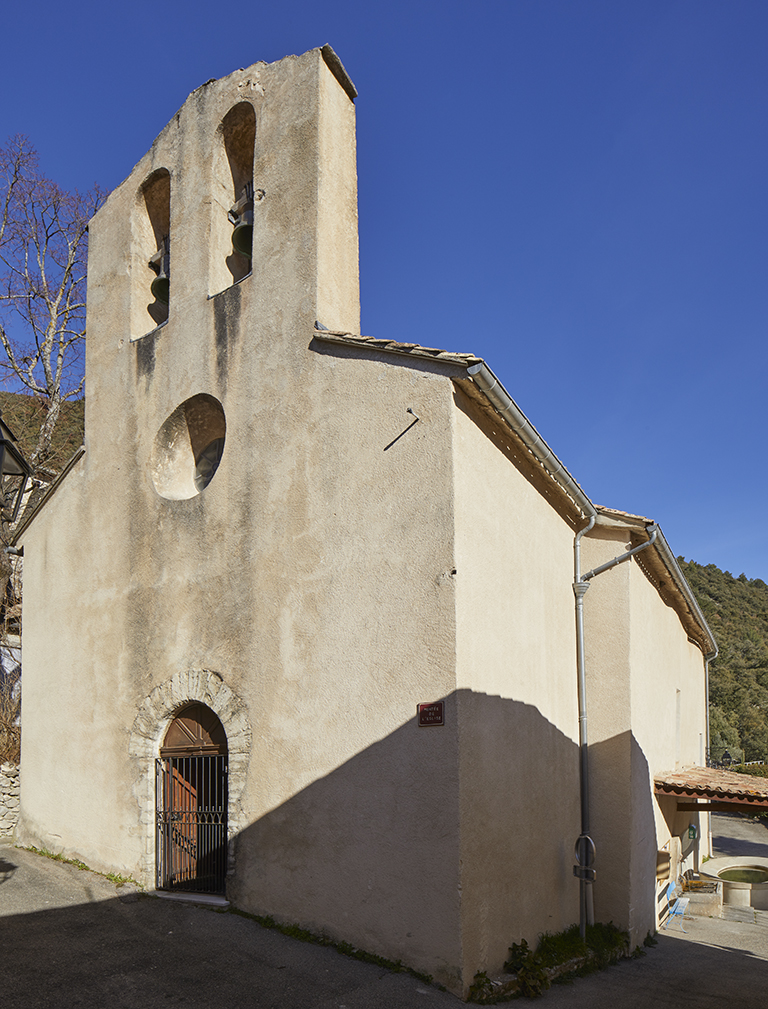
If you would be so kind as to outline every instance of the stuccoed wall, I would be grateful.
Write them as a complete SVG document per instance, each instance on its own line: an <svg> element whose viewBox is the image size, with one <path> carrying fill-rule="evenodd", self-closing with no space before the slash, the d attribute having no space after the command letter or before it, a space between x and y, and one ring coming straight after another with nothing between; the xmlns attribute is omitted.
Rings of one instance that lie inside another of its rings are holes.
<svg viewBox="0 0 768 1009"><path fill-rule="evenodd" d="M457 390L453 417L455 430L457 650L457 682L460 719L460 764L463 954L467 984L477 970L501 971L511 943L526 938L533 948L541 931L562 931L578 920L578 884L572 875L573 847L579 832L578 734L572 577L572 528L530 482L525 451L516 450L503 426Z"/></svg>
<svg viewBox="0 0 768 1009"><path fill-rule="evenodd" d="M636 795L646 795L648 787L653 791L653 775L681 767L704 764L707 714L704 658L701 649L687 638L676 612L663 604L655 587L636 564L631 570L630 618L631 623L630 660L637 672L632 681L632 702L634 734L646 758L647 768L637 767ZM701 832L706 825L702 814L676 811L677 802L663 804L655 797L652 806L656 831L656 847L661 848L673 836L681 837L681 854L692 853L693 844L687 837L688 824L693 822ZM656 852L648 841L643 842L638 831L632 855L631 902L633 907L642 907L648 916L647 895L655 884ZM673 876L684 868L672 866ZM644 923L638 922L638 934Z"/></svg>
<svg viewBox="0 0 768 1009"><path fill-rule="evenodd" d="M667 823L653 794L653 774L700 761L700 733L705 731L704 661L701 650L689 641L676 611L664 603L636 560L630 560L594 578L584 600L592 833L597 849L594 894L596 920L612 921L628 931L634 945L656 928L656 851L669 841L671 824ZM630 530L600 523L583 542L583 570L588 570L624 552L630 545ZM679 747L676 741L676 690L681 698L681 730Z"/></svg>
<svg viewBox="0 0 768 1009"><path fill-rule="evenodd" d="M103 869L124 871L150 884L154 837L148 801L154 768L134 740L160 739L180 696L172 683L220 683L232 698L224 718L249 719L250 757L232 814L234 867L227 891L236 905L321 931L425 970L455 987L460 975L457 749L455 702L449 701L449 729L433 733L415 728L416 702L451 696L455 688L454 565L450 423L453 388L444 368L404 367L310 347L314 323L358 330L354 107L316 51L270 66L259 65L198 89L92 223L89 273L87 453L26 534L23 837ZM212 138L234 100L253 100L257 118L255 184L266 192L254 231L254 275L213 298L207 298L207 176ZM199 392L218 398L226 415L226 443L219 471L206 491L187 500L165 501L153 488L151 465L155 434L178 405ZM152 276L134 249L141 184L159 167L171 174L171 290L169 322L147 336L141 303ZM413 420L409 406L422 418L416 428L387 448Z"/></svg>

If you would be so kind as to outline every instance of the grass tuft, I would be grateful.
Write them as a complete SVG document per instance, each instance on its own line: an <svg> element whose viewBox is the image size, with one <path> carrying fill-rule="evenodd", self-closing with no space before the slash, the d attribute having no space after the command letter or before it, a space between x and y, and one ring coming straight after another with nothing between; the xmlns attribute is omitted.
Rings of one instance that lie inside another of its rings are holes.
<svg viewBox="0 0 768 1009"><path fill-rule="evenodd" d="M344 941L337 941L323 934L317 934L299 926L279 923L271 916L257 915L231 906L228 912L254 921L262 927L274 930L299 941L331 948L341 954L363 962L370 963L390 971L406 973L425 984L433 984L433 976L418 971L405 965L400 961L394 961L358 948ZM440 990L446 990L442 985L434 985Z"/></svg>
<svg viewBox="0 0 768 1009"><path fill-rule="evenodd" d="M532 998L540 997L553 981L565 983L608 966L629 955L629 936L610 922L587 927L585 940L581 938L579 925L574 925L559 933L542 933L535 950L531 950L525 939L509 948L509 957L503 967L506 972L516 975L518 990L512 991L506 986L499 990L500 982L493 983L485 971L477 972L468 994L468 1001L487 1005L510 1001L521 996ZM578 964L577 968L557 976L557 969L574 962ZM637 955L645 955L644 949Z"/></svg>
<svg viewBox="0 0 768 1009"><path fill-rule="evenodd" d="M34 846L20 846L22 850L26 850L53 860L68 864L73 865L81 871L89 871L101 876L109 880L119 887L127 883L131 883L140 886L132 877L126 876L116 873L107 873L99 872L90 868L87 864L79 860L66 857L61 854L52 852L44 848L38 848Z"/></svg>

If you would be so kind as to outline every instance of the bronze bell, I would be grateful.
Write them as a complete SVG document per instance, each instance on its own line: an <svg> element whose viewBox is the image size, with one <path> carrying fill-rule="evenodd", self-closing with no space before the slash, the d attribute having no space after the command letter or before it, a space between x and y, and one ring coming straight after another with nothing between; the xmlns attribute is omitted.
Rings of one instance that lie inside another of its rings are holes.
<svg viewBox="0 0 768 1009"><path fill-rule="evenodd" d="M241 197L228 212L228 219L234 226L232 236L232 244L234 251L250 259L252 258L253 226L253 202L254 192L253 183L249 182L245 186Z"/></svg>
<svg viewBox="0 0 768 1009"><path fill-rule="evenodd" d="M169 302L169 241L167 235L162 241L159 249L150 259L148 265L157 275L151 284L150 289L152 296L159 302L167 306Z"/></svg>
<svg viewBox="0 0 768 1009"><path fill-rule="evenodd" d="M248 258L252 258L253 224L253 211L247 211L242 215L240 220L233 230L232 239L233 250Z"/></svg>

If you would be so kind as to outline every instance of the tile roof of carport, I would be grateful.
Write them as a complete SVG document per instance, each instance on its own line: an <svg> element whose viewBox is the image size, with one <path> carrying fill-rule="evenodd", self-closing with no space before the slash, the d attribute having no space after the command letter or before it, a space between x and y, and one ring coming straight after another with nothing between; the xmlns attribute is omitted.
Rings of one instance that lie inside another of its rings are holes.
<svg viewBox="0 0 768 1009"><path fill-rule="evenodd" d="M654 775L654 790L657 795L669 795L678 797L678 808L707 810L715 806L733 810L768 809L768 778L719 769L695 766L683 768L673 772ZM698 800L698 805L693 804Z"/></svg>

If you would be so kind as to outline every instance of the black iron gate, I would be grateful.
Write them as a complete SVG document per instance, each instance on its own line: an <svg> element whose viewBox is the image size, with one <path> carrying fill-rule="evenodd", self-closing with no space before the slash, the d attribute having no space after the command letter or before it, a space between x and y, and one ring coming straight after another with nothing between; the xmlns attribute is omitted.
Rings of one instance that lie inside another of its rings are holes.
<svg viewBox="0 0 768 1009"><path fill-rule="evenodd" d="M224 894L227 865L227 758L224 754L159 758L156 763L156 819L157 889L192 891L204 893Z"/></svg>

